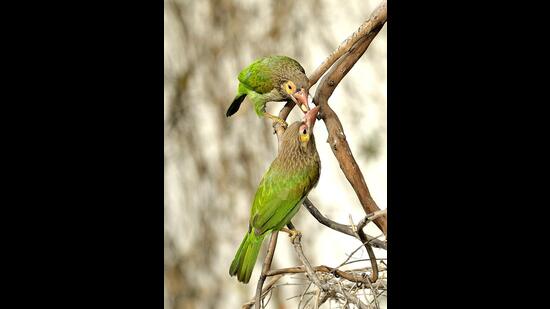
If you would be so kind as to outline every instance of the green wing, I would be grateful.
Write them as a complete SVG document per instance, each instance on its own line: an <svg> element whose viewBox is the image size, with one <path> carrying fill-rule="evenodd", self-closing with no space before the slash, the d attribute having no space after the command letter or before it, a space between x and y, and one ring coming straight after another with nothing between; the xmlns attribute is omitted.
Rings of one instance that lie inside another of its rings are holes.
<svg viewBox="0 0 550 309"><path fill-rule="evenodd" d="M274 168L270 168L264 176L257 190L251 212L250 225L254 228L256 235L264 234L266 231L277 230L285 226L296 213L299 209L301 203L313 186L311 180L306 173L297 173L290 175L276 171Z"/></svg>
<svg viewBox="0 0 550 309"><path fill-rule="evenodd" d="M273 88L273 79L272 70L273 68L268 58L262 58L255 61L247 67L241 71L237 79L248 88L258 93L263 94L270 92Z"/></svg>

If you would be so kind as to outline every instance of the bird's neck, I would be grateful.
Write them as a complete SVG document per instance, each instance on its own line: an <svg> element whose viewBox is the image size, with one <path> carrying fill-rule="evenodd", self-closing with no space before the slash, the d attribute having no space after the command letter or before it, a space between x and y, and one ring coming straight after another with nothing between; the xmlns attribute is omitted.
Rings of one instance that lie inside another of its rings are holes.
<svg viewBox="0 0 550 309"><path fill-rule="evenodd" d="M310 135L310 140L306 147L303 147L297 138L284 141L285 144L281 145L279 153L277 157L273 163L278 170L284 171L289 173L302 171L320 169L320 159L315 144L314 136Z"/></svg>

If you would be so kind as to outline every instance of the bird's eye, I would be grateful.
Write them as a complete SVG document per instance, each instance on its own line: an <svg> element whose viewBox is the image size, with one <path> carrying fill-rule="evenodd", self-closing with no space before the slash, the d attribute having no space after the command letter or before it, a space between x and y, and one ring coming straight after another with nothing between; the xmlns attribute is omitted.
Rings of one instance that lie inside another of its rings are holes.
<svg viewBox="0 0 550 309"><path fill-rule="evenodd" d="M300 141L303 142L308 142L309 140L309 135L307 133L307 128L304 124L301 128L300 126Z"/></svg>
<svg viewBox="0 0 550 309"><path fill-rule="evenodd" d="M287 93L289 94L293 94L295 89L295 86L293 82L291 81L286 81L282 86Z"/></svg>

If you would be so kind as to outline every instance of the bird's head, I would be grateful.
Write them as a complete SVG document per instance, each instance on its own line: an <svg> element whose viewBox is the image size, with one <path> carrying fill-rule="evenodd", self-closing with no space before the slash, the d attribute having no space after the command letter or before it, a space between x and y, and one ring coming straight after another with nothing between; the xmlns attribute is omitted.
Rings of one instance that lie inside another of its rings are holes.
<svg viewBox="0 0 550 309"><path fill-rule="evenodd" d="M309 81L307 77L304 73L300 71L291 79L285 80L281 85L282 91L286 97L290 98L305 114L310 110L308 103L308 93Z"/></svg>
<svg viewBox="0 0 550 309"><path fill-rule="evenodd" d="M301 121L298 121L292 124L286 131L295 131L290 134L298 140L293 143L298 143L303 152L307 153L315 150L315 140L313 137L313 127L317 118L317 114L319 111L319 105L307 111Z"/></svg>
<svg viewBox="0 0 550 309"><path fill-rule="evenodd" d="M285 131L282 136L282 141L281 139L282 146L280 147L279 156L295 161L297 159L304 158L303 154L309 155L317 153L313 131L313 129L319 109L319 107L317 106L306 112L302 120L292 123Z"/></svg>

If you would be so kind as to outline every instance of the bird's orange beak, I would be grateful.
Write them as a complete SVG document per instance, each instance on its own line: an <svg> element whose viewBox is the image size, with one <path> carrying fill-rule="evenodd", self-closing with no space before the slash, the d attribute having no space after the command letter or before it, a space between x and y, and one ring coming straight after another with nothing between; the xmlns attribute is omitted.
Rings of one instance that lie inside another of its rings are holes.
<svg viewBox="0 0 550 309"><path fill-rule="evenodd" d="M296 100L297 105L299 105L300 109L305 113L307 113L310 109L308 103L308 93L302 88L301 90L297 92L292 95Z"/></svg>
<svg viewBox="0 0 550 309"><path fill-rule="evenodd" d="M316 120L317 115L319 111L319 106L317 106L307 111L304 116L303 120L306 124L310 130L312 130Z"/></svg>

